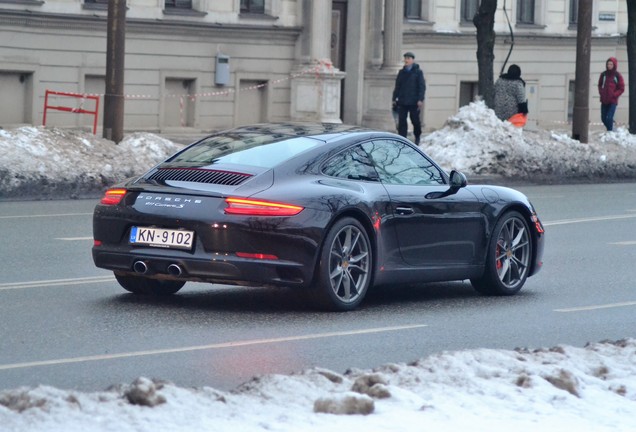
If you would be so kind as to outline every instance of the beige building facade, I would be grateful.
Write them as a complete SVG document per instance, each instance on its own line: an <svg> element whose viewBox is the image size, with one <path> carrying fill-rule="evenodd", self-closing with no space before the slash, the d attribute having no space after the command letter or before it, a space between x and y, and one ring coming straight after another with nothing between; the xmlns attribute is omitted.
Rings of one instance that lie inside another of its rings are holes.
<svg viewBox="0 0 636 432"><path fill-rule="evenodd" d="M260 122L299 120L352 123L394 131L390 109L393 84L405 51L412 51L425 74L427 86L424 114L424 130L435 130L478 94L475 29L471 21L479 1L473 0L127 0L125 36L125 131L201 132ZM108 0L0 0L0 126L41 125L90 129L101 128L105 90ZM500 0L496 18L495 74L499 73L510 51L507 65L518 64L526 81L530 112L529 127L568 128L572 113L576 56L577 0ZM626 53L627 9L625 0L593 0L590 93L590 127L602 129L596 83L608 57L615 57L627 82L627 57ZM616 119L619 124L628 123L628 92L620 98Z"/></svg>

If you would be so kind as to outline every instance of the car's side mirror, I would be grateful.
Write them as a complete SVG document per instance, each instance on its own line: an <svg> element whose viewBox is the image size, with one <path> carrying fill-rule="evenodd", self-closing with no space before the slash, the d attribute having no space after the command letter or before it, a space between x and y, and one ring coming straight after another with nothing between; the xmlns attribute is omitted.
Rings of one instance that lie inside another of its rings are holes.
<svg viewBox="0 0 636 432"><path fill-rule="evenodd" d="M466 176L462 173L458 171L452 170L450 174L449 181L449 189L443 192L436 191L434 192L430 192L424 196L429 199L437 199L445 197L456 193L461 188L465 187L467 184L467 180Z"/></svg>
<svg viewBox="0 0 636 432"><path fill-rule="evenodd" d="M462 173L458 171L452 170L450 174L450 180L449 178L450 187L455 190L457 190L466 186L467 184L467 180L466 176Z"/></svg>

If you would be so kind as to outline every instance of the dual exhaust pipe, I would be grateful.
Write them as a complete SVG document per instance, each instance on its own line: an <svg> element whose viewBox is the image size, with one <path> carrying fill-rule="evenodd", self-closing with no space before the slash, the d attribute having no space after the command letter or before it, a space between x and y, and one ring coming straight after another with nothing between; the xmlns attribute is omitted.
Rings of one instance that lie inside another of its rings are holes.
<svg viewBox="0 0 636 432"><path fill-rule="evenodd" d="M139 260L133 263L133 269L136 273L141 274L146 274L148 271L148 265L143 261ZM183 271L181 267L177 264L172 263L167 268L167 272L171 275L177 277L182 275Z"/></svg>
<svg viewBox="0 0 636 432"><path fill-rule="evenodd" d="M136 261L133 265L133 270L137 273L141 274L145 274L148 270L148 267L146 263L142 261Z"/></svg>

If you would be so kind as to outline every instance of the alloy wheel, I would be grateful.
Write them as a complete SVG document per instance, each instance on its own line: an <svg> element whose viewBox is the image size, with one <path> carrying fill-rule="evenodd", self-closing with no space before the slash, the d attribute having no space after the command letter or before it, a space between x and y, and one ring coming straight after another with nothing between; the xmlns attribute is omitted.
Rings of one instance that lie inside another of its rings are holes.
<svg viewBox="0 0 636 432"><path fill-rule="evenodd" d="M495 262L499 279L503 285L510 289L515 288L519 283L524 281L529 268L531 246L527 228L523 221L517 218L509 218L503 225L498 235L497 241Z"/></svg>
<svg viewBox="0 0 636 432"><path fill-rule="evenodd" d="M356 301L360 296L365 294L368 284L370 264L369 244L367 238L358 227L351 225L346 225L335 236L330 249L329 277L332 291L343 303L351 303Z"/></svg>

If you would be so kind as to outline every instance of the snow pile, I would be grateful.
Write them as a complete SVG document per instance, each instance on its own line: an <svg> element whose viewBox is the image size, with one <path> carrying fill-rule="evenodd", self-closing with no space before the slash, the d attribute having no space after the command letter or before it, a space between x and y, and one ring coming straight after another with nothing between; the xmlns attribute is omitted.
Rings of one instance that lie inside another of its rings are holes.
<svg viewBox="0 0 636 432"><path fill-rule="evenodd" d="M374 370L349 370L343 374L316 368L293 375L269 375L255 378L230 392L221 392L208 387L186 389L166 382L141 378L129 385L119 385L103 392L89 393L62 390L44 386L0 392L0 430L26 432L170 431L339 431L362 430L391 432L430 431L560 431L565 430L599 432L636 431L636 339L591 344L583 348L564 346L536 350L518 349L513 351L482 349L439 353L409 364L399 363L385 365Z"/></svg>
<svg viewBox="0 0 636 432"><path fill-rule="evenodd" d="M482 100L462 107L456 115L449 118L443 128L426 136L420 146L446 170L456 169L467 174L498 176L528 180L552 178L556 180L576 179L633 178L636 173L636 138L623 128L613 132L598 132L590 134L589 144L583 144L564 133L516 128L508 122L501 122Z"/></svg>
<svg viewBox="0 0 636 432"><path fill-rule="evenodd" d="M23 127L12 130L0 130L0 197L7 198L32 197L74 197L89 196L97 194L107 187L129 177L141 174L182 147L156 135L145 133L128 134L118 146L113 142L82 131L41 127Z"/></svg>

